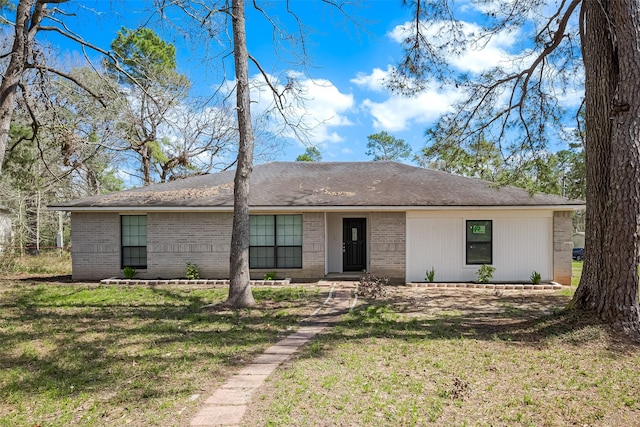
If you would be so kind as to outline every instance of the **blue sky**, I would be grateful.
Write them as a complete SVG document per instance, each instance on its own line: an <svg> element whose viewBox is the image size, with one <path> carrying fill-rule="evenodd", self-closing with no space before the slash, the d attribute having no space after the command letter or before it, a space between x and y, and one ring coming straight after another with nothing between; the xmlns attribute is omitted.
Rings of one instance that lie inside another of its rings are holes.
<svg viewBox="0 0 640 427"><path fill-rule="evenodd" d="M358 2L363 7L347 10L364 23L361 28L349 23L342 27L333 12L318 1L306 0L292 0L292 4L302 20L312 31L306 38L310 64L306 67L290 63L276 56L268 22L247 3L247 27L249 52L259 60L265 70L284 84L287 73L293 73L305 91L303 107L290 106L313 129L308 134L308 141L321 151L324 161L359 161L371 159L366 155L367 136L382 130L403 139L417 152L425 145L424 132L440 115L448 110L459 94L454 87L441 87L435 82L423 93L410 99L390 94L381 81L401 56L402 25L411 20L411 10L401 7L401 0L378 0ZM84 2L77 10L77 19L68 21L70 27L89 41L107 49L121 26L136 28L146 22L166 40L174 43L178 51L178 69L193 81L193 95L210 96L226 78L233 79L232 58L227 59L223 74L222 60L211 55L228 47L214 43L196 44L159 25L159 20L143 10L149 2L96 0ZM456 70L477 73L508 59L523 46L516 33L500 33L481 49L470 49L450 59ZM304 144L285 132L279 137L287 143L282 150L273 154L271 160L293 160L305 150ZM473 22L480 16L468 1L457 1L454 6L468 22L466 30L471 33L477 28ZM287 28L292 28L291 16L286 14L283 0L274 0L267 10ZM254 91L254 114L266 109L271 100L264 89ZM50 41L71 56L77 49L52 37ZM575 104L580 97L580 93L568 95L567 105ZM278 118L272 118L271 125L278 130ZM253 76L259 83L257 69L252 67ZM206 51L210 54L208 63L203 63Z"/></svg>

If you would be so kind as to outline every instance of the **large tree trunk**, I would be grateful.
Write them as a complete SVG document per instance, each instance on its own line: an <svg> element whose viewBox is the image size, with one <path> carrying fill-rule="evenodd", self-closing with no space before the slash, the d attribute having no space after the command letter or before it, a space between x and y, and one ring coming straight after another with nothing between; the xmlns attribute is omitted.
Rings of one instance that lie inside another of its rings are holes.
<svg viewBox="0 0 640 427"><path fill-rule="evenodd" d="M633 0L584 0L582 7L582 39L585 74L586 133L585 148L587 175L587 211L584 267L579 287L576 291L572 304L575 308L594 309L601 319L632 335L640 338L640 312L638 302L638 242L640 207L640 13L638 2Z"/></svg>
<svg viewBox="0 0 640 427"><path fill-rule="evenodd" d="M237 166L234 182L234 212L230 256L230 284L227 304L237 308L248 307L256 304L250 288L249 263L249 249L250 239L249 216L249 184L252 171L254 137L251 123L250 104L250 92L248 74L248 55L246 41L244 6L244 0L232 0L232 21L234 40L234 52L236 79L237 112L239 131L239 144L237 160Z"/></svg>
<svg viewBox="0 0 640 427"><path fill-rule="evenodd" d="M30 25L31 11L36 0L20 0L17 7L14 31L14 38L9 63L6 69L2 75L2 80L0 84L0 176L2 171L2 166L9 137L10 126L13 114L17 88L25 68L26 62L29 58L34 34L30 32Z"/></svg>

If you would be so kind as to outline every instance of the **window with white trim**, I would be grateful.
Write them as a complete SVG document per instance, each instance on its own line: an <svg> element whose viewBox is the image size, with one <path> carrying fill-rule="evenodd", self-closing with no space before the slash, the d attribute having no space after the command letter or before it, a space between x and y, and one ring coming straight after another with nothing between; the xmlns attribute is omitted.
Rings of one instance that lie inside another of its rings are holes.
<svg viewBox="0 0 640 427"><path fill-rule="evenodd" d="M473 265L492 264L492 220L466 220L466 264Z"/></svg>
<svg viewBox="0 0 640 427"><path fill-rule="evenodd" d="M276 269L289 268L302 268L302 215L250 215L250 241L249 260L250 268L259 269L272 268Z"/></svg>

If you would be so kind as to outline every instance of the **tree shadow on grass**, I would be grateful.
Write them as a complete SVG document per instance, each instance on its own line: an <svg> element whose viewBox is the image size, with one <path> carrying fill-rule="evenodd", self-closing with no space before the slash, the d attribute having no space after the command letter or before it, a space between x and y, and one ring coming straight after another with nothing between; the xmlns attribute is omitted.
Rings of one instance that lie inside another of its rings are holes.
<svg viewBox="0 0 640 427"><path fill-rule="evenodd" d="M215 303L208 294L176 288L152 287L153 302L131 301L125 303L67 302L60 307L55 298L47 298L45 286L25 289L12 296L3 295L0 329L0 379L0 400L12 405L22 401L35 406L39 400L86 402L89 395L94 407L106 408L105 422L116 422L112 411L126 407L128 411L149 411L150 401L166 399L172 402L197 391L202 387L225 378L232 370L247 363L267 346L275 342L290 328L300 325L300 308L318 305L316 300L293 294L288 296L271 289L256 289L257 299L263 305L251 310L201 309L205 305ZM314 340L324 344L301 352L299 357L322 358L325 346L342 342L377 337L404 341L458 339L499 340L511 345L540 346L555 338L576 346L588 345L595 334L601 334L604 328L596 318L586 313L561 311L569 298L555 293L543 293L533 296L515 293L465 293L427 292L392 293L386 300L363 304L337 318L331 314L315 318L313 322L325 322L336 326ZM610 333L610 348L622 352L631 345ZM68 295L82 292L82 288L74 286Z"/></svg>
<svg viewBox="0 0 640 427"><path fill-rule="evenodd" d="M36 275L30 275L29 277L18 279L18 281L25 283L75 283L71 275L60 275L54 276L43 274L41 277Z"/></svg>
<svg viewBox="0 0 640 427"><path fill-rule="evenodd" d="M149 408L149 399L166 399L170 402L190 394L205 384L215 384L239 366L243 366L264 349L278 340L287 329L297 326L301 309L309 305L309 299L281 296L277 291L259 292L259 307L246 310L209 310L201 308L220 297L218 291L152 288L145 291L148 300L104 302L88 299L83 302L82 291L100 295L101 287L73 287L57 294L48 294L48 285L34 287L20 287L3 295L0 324L0 401L14 404L39 405L41 400L55 406L57 400L84 401L89 395L97 406L118 407L125 403L128 407ZM7 406L0 404L0 425L3 421Z"/></svg>

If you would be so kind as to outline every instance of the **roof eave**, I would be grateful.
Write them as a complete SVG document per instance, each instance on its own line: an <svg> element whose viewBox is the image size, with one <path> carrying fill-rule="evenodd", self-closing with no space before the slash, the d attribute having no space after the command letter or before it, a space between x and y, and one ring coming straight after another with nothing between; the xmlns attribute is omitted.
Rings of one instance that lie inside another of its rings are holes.
<svg viewBox="0 0 640 427"><path fill-rule="evenodd" d="M251 206L250 210L254 212L265 211L292 211L329 212L352 211L406 211L461 210L544 210L567 211L577 211L586 209L584 204L564 204L558 205L547 204L543 205L444 205L428 206L422 205L418 206L414 205L409 206L405 205L394 206L376 205L348 206L335 205L325 206L278 206L274 205L264 206ZM199 212L233 212L233 206L114 206L110 207L98 206L49 206L48 209L54 211L81 212Z"/></svg>

